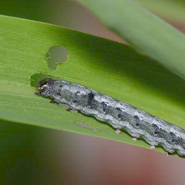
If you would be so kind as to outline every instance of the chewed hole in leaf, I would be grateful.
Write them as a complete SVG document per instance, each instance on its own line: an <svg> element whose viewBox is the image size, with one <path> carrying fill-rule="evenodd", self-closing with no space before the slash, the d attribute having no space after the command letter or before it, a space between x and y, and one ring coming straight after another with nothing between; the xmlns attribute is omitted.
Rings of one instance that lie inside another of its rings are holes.
<svg viewBox="0 0 185 185"><path fill-rule="evenodd" d="M68 51L66 47L62 46L53 46L52 48L51 46L45 56L45 60L46 59L49 70L53 70L56 69L59 63L66 62L68 58Z"/></svg>
<svg viewBox="0 0 185 185"><path fill-rule="evenodd" d="M36 85L38 82L43 80L49 77L50 76L40 73L37 73L33 74L30 78L30 84L32 87L36 87Z"/></svg>
<svg viewBox="0 0 185 185"><path fill-rule="evenodd" d="M35 87L36 87L37 83L38 83L47 78L57 78L50 75L47 75L40 72L37 73L34 73L34 74L30 76L30 86Z"/></svg>

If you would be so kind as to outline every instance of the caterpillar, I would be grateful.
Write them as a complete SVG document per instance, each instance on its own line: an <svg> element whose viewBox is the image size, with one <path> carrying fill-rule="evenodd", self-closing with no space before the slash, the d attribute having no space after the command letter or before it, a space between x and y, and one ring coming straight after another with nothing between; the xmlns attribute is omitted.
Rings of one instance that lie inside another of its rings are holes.
<svg viewBox="0 0 185 185"><path fill-rule="evenodd" d="M168 153L172 153L177 152L180 156L185 156L185 130L162 119L154 116L127 103L120 101L109 96L96 91L76 83L71 83L67 81L63 80L56 80L51 78L47 78L37 83L38 95L51 98L55 102L69 105L73 109L77 110L86 115L90 115L101 121L105 122L109 124L116 129L124 130L125 131L135 138L139 138L143 139L152 146L160 146L164 148Z"/></svg>

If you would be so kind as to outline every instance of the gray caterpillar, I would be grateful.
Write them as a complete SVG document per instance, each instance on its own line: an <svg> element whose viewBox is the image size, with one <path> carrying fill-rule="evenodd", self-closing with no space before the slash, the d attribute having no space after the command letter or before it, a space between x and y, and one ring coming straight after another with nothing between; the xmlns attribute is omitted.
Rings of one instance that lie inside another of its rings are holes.
<svg viewBox="0 0 185 185"><path fill-rule="evenodd" d="M107 95L102 94L94 90L75 83L71 83L67 81L61 80L56 80L49 78L37 83L37 89L40 91L36 94L51 98L54 102L67 104L72 108L78 110L82 113L93 116L99 120L109 123L113 127L117 129L121 129L125 130L132 136L136 138L142 138L151 145L154 146L161 145L167 152L172 153L176 152L180 155L185 156L185 130L182 129L162 119L153 116L124 102L116 100Z"/></svg>

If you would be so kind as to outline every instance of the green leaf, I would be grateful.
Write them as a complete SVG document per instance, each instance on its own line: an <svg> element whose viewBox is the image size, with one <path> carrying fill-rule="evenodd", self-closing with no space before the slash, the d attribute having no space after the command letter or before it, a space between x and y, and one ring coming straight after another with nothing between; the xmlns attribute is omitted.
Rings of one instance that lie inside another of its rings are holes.
<svg viewBox="0 0 185 185"><path fill-rule="evenodd" d="M114 0L92 0L76 0L87 6L91 10L99 17L102 22L110 28L115 31L123 38L131 44L137 51L154 59L180 77L185 80L185 36L180 32L155 15L143 8L137 1L133 0L116 0L116 4Z"/></svg>
<svg viewBox="0 0 185 185"><path fill-rule="evenodd" d="M185 112L185 96L183 96L183 91L185 86L184 81L177 76L165 69L154 61L138 54L132 49L125 45L111 41L55 26L47 24L4 16L0 16L0 114L0 119L3 120L26 124L91 135L144 147L149 149L149 145L142 141L134 142L126 133L116 134L115 130L109 126L90 117L78 113L66 111L56 104L52 104L48 99L35 95L36 88L31 85L31 78L44 77L40 74L49 75L70 81L79 83L88 87L109 95L120 100L125 101L156 116L158 116L185 129L184 121L185 117L184 110ZM62 63L54 70L49 70L45 56L52 46L61 46L68 49L68 60Z"/></svg>

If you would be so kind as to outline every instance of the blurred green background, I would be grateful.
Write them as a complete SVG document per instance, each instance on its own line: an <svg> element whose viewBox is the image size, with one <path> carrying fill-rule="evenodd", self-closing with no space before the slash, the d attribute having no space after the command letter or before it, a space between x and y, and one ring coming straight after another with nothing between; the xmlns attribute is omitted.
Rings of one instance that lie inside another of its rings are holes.
<svg viewBox="0 0 185 185"><path fill-rule="evenodd" d="M184 174L185 170L184 160L176 157L168 157L163 154L125 144L115 142L92 137L57 131L54 130L22 125L18 123L12 123L1 120L0 123L0 184L12 185L17 184L22 185L43 184L47 185L52 184L58 185L73 184L91 185L98 184L105 185L114 184L143 184L160 184L164 185L177 184L179 185L184 184L185 178ZM121 42L123 42L118 36L107 29L85 8L73 1L67 0L0 0L0 14L13 16L60 25L66 27ZM175 19L168 18L159 13L163 17L182 31L184 30L184 26L182 22ZM147 1L148 8L154 1ZM165 0L162 1L164 5Z"/></svg>

